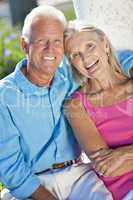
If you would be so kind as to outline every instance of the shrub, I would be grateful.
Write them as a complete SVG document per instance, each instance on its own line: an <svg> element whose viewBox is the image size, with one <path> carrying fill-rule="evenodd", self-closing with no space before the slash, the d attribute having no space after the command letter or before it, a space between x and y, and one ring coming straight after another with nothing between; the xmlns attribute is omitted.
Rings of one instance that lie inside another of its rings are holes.
<svg viewBox="0 0 133 200"><path fill-rule="evenodd" d="M18 27L13 28L10 26L5 22L1 20L0 21L0 79L7 75L13 71L15 66L18 61L24 57L24 55L21 50L19 46L19 40L20 28ZM2 183L0 181L0 193L4 187Z"/></svg>
<svg viewBox="0 0 133 200"><path fill-rule="evenodd" d="M3 185L0 181L0 193L2 191L4 187L3 186Z"/></svg>
<svg viewBox="0 0 133 200"><path fill-rule="evenodd" d="M19 26L15 27L14 28L10 26L10 25L5 22L1 20L0 23L0 58L0 79L7 75L11 72L12 72L17 62L24 57L24 55L21 50L19 44L19 38L20 30Z"/></svg>

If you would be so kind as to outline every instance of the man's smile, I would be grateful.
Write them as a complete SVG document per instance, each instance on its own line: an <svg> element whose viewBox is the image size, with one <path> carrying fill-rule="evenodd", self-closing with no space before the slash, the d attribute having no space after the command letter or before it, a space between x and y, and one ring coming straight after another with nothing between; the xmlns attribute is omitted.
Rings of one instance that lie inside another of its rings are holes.
<svg viewBox="0 0 133 200"><path fill-rule="evenodd" d="M44 60L52 61L56 59L56 57L52 56L53 57L46 56L45 55Z"/></svg>

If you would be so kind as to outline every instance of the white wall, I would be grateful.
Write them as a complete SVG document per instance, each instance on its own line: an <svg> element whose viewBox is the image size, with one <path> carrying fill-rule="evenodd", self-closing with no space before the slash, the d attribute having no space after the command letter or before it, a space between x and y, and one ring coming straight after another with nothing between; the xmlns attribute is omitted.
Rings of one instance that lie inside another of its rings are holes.
<svg viewBox="0 0 133 200"><path fill-rule="evenodd" d="M72 1L70 0L38 0L38 3L39 5L44 4L54 5L58 4L62 3L60 4L67 2Z"/></svg>
<svg viewBox="0 0 133 200"><path fill-rule="evenodd" d="M107 34L112 42L114 47L118 48L122 48L133 49L133 0L74 0L74 4L77 12L77 17L87 19L88 22L93 25L97 26L107 33Z"/></svg>

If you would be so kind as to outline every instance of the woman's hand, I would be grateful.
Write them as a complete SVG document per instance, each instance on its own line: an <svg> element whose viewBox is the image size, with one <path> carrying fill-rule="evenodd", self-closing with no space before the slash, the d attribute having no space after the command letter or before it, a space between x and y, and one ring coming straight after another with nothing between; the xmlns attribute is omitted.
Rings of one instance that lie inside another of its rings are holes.
<svg viewBox="0 0 133 200"><path fill-rule="evenodd" d="M128 172L133 170L133 145L129 145L129 146L122 147L115 149L102 149L96 152L91 154L90 157L90 158L92 161L93 166L97 172L101 175L106 176L120 176Z"/></svg>

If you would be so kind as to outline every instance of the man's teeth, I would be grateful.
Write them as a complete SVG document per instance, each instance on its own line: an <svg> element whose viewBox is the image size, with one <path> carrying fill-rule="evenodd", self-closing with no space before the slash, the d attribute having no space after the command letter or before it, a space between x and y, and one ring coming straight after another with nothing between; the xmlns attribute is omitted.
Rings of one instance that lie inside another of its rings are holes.
<svg viewBox="0 0 133 200"><path fill-rule="evenodd" d="M50 60L50 61L55 59L55 57L44 57L45 60Z"/></svg>

